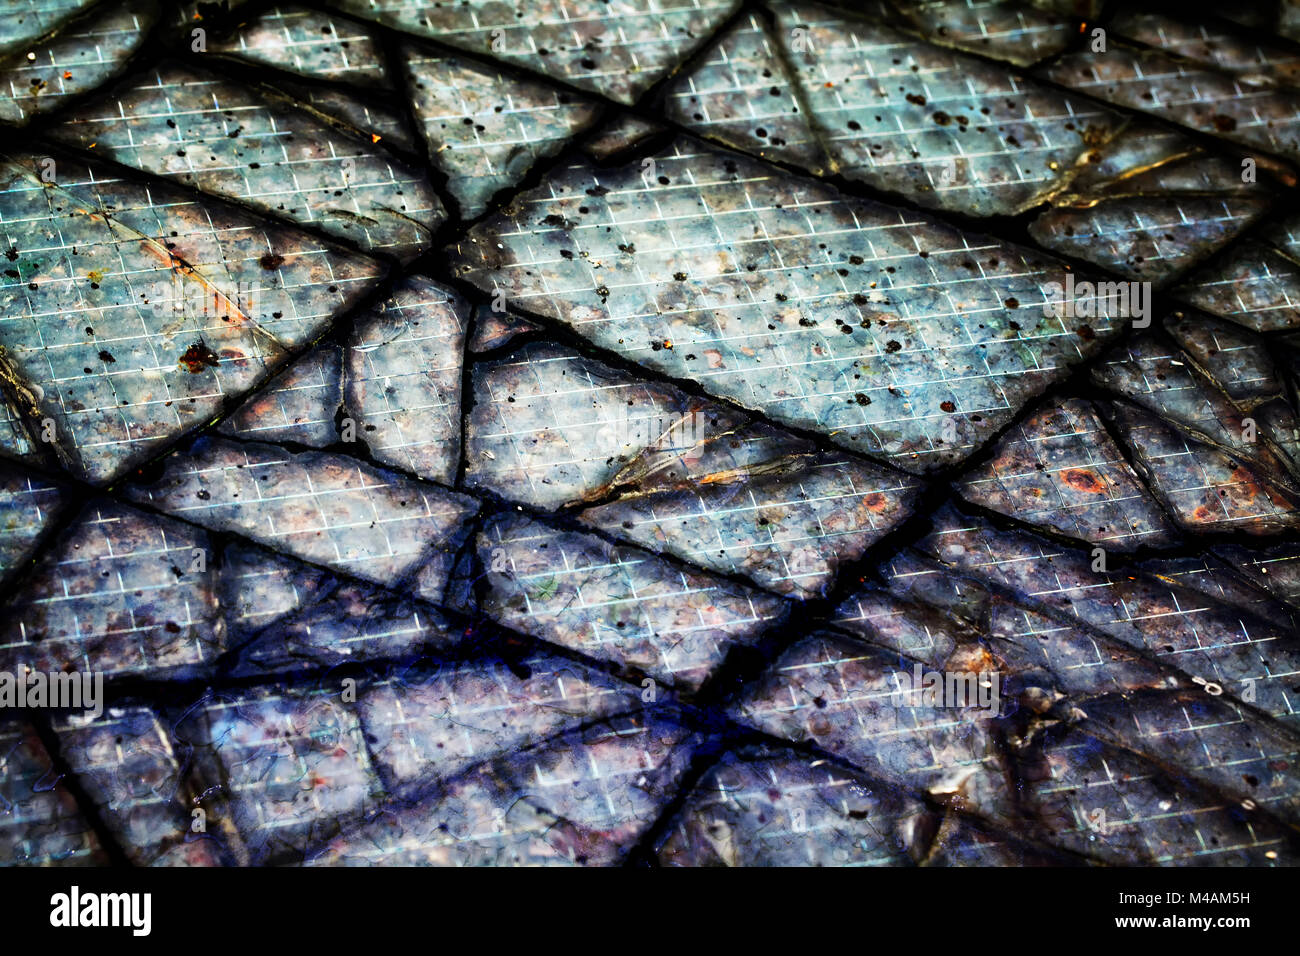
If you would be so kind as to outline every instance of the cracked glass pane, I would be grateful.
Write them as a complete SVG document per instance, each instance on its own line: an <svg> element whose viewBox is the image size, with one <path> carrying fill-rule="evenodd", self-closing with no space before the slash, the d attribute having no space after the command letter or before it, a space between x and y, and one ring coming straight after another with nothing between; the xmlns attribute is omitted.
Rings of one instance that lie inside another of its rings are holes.
<svg viewBox="0 0 1300 956"><path fill-rule="evenodd" d="M726 754L710 771L691 796L657 853L663 865L689 866L712 865L900 865L908 860L909 838L918 833L925 806L910 794L900 793L864 777L791 752L773 754Z"/></svg>
<svg viewBox="0 0 1300 956"><path fill-rule="evenodd" d="M868 4L868 9L878 6L882 16L895 20L899 25L920 33L929 42L971 52L1025 66L1065 49L1075 32L1072 22L1062 17L1046 14L1029 6L1002 0L923 0L911 3L885 0L877 4ZM1064 12L1084 14L1083 9ZM855 4L837 3L851 9Z"/></svg>
<svg viewBox="0 0 1300 956"><path fill-rule="evenodd" d="M1200 146L1181 134L1140 123L1122 130L1113 140L1081 157L1086 164L1060 193L1051 196L1052 207L1038 215L1029 228L1030 235L1050 249L1080 258L1130 278L1164 282L1196 263L1243 231L1267 209L1267 202L1250 183L1243 182L1239 163Z"/></svg>
<svg viewBox="0 0 1300 956"><path fill-rule="evenodd" d="M1300 243L1292 237L1300 235L1300 222L1288 219L1227 248L1222 254L1188 277L1180 292L1190 304L1260 332L1278 331L1300 327L1300 318L1295 303L1300 301Z"/></svg>
<svg viewBox="0 0 1300 956"><path fill-rule="evenodd" d="M0 463L0 576L8 575L32 555L50 523L62 510L67 500L57 485Z"/></svg>
<svg viewBox="0 0 1300 956"><path fill-rule="evenodd" d="M70 527L38 561L17 589L4 621L0 655L10 673L27 666L36 671L77 671L84 666L106 675L133 674L184 676L208 665L225 647L225 629L214 588L215 571L204 558L212 549L208 534L187 524L107 500L88 505Z"/></svg>
<svg viewBox="0 0 1300 956"><path fill-rule="evenodd" d="M834 171L929 206L976 215L1010 214L1035 206L1063 186L1069 172L1090 149L1111 140L1125 120L1119 114L979 59L916 40L877 22L836 15L813 5L775 3L776 31L810 113L809 122L831 157Z"/></svg>
<svg viewBox="0 0 1300 956"><path fill-rule="evenodd" d="M1175 539L1168 519L1149 494L1091 406L1081 400L1073 399L1043 407L996 444L991 461L965 475L958 489L969 502L1038 526L1109 547L1129 549L1142 545L1171 545Z"/></svg>
<svg viewBox="0 0 1300 956"><path fill-rule="evenodd" d="M228 865L215 841L196 838L190 829L191 818L181 768L168 730L155 713L144 707L114 708L94 722L75 717L57 726L62 754L98 808L101 817L128 852L133 864L143 866L205 866Z"/></svg>
<svg viewBox="0 0 1300 956"><path fill-rule="evenodd" d="M224 821L229 847L241 865L265 863L301 856L308 848L337 834L348 818L359 817L383 791L368 754L356 712L337 704L324 688L262 688L242 696L214 696L191 710L177 729L177 736L193 749L194 768L208 814Z"/></svg>
<svg viewBox="0 0 1300 956"><path fill-rule="evenodd" d="M432 671L409 670L369 686L358 698L363 726L375 742L371 749L380 771L391 786L417 785L461 772L490 757L509 752L570 727L640 708L640 690L591 668L558 657L541 655L515 660L495 658L450 664Z"/></svg>
<svg viewBox="0 0 1300 956"><path fill-rule="evenodd" d="M0 866L1294 866L1300 859L1300 185L1298 3L1251 3L1220 11L1088 0L552 0L199 2L14 0L0 30L0 478Z"/></svg>
<svg viewBox="0 0 1300 956"><path fill-rule="evenodd" d="M100 844L81 813L73 796L60 784L47 749L32 726L24 722L6 722L0 725L0 809L0 850L5 864L10 866L35 865L84 866L103 865L106 861Z"/></svg>
<svg viewBox="0 0 1300 956"><path fill-rule="evenodd" d="M1197 682L1214 682L1223 701L1249 695L1257 722L1270 727L1295 721L1294 693L1287 682L1297 651L1286 635L1295 625L1293 613L1273 600L1249 609L1215 600L1202 590L1183 586L1157 567L1145 572L1139 565L1112 572L1093 571L1098 558L1082 547L1063 545L1020 531L1001 531L984 521L964 519L954 511L941 514L935 531L918 544L918 551L938 565L928 574L937 575L943 588L954 574L974 577L977 586L1004 596L999 605L1013 598L1039 613L1037 617L1011 615L1007 625L1013 634L1034 634L1056 622L1106 638L1178 668L1177 687L1197 690ZM1243 609L1253 612L1243 619Z"/></svg>
<svg viewBox="0 0 1300 956"><path fill-rule="evenodd" d="M1267 49L1250 40L1239 40L1226 30L1218 36L1164 17L1121 15L1110 31L1104 56L1079 51L1067 55L1039 71L1043 76L1090 96L1149 114L1204 133L1294 160L1300 157L1295 106L1296 55L1288 49Z"/></svg>
<svg viewBox="0 0 1300 956"><path fill-rule="evenodd" d="M636 717L616 720L543 741L536 749L494 761L462 775L425 802L414 802L395 813L378 818L329 842L306 862L315 865L611 865L625 855L666 803L700 738L680 723Z"/></svg>
<svg viewBox="0 0 1300 956"><path fill-rule="evenodd" d="M316 85L278 77L274 89L290 98L346 137L371 144L381 143L393 152L400 161L414 166L417 152L416 135L409 129L402 113L383 95L366 89ZM356 182L354 165L346 168L349 174L348 185Z"/></svg>
<svg viewBox="0 0 1300 956"><path fill-rule="evenodd" d="M0 26L0 52L6 53L51 31L93 4L93 0L15 0Z"/></svg>

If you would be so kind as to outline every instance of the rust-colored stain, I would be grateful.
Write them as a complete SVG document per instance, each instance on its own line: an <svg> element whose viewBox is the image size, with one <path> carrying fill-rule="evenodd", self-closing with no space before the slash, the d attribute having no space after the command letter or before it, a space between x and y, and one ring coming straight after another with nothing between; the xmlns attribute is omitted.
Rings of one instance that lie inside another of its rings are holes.
<svg viewBox="0 0 1300 956"><path fill-rule="evenodd" d="M1062 480L1071 487L1079 491L1096 494L1101 494L1105 492L1105 484L1095 473L1082 469L1068 469L1062 473Z"/></svg>
<svg viewBox="0 0 1300 956"><path fill-rule="evenodd" d="M219 367L219 357L199 338L179 357L178 364L185 368L192 374L199 374L209 367L214 368Z"/></svg>
<svg viewBox="0 0 1300 956"><path fill-rule="evenodd" d="M1274 488L1261 482L1258 476L1251 470L1243 466L1238 466L1232 473L1233 480L1240 484L1243 493L1240 497L1243 503L1253 502L1256 497L1263 495L1278 508L1289 509L1294 508L1294 503Z"/></svg>

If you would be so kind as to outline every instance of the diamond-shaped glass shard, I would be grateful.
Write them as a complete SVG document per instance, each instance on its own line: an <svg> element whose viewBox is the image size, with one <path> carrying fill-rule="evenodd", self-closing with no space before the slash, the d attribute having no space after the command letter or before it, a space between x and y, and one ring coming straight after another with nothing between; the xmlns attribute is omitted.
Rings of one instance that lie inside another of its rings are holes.
<svg viewBox="0 0 1300 956"><path fill-rule="evenodd" d="M906 551L883 568L884 586L867 585L838 608L836 623L878 645L922 663L929 670L980 675L999 684L1000 698L1014 698L1030 711L1041 712L1048 705L1063 698L1178 686L1178 675L1172 667L1161 667L1130 647L1081 626L1073 626L1034 609L1028 600L1019 603L977 579L957 576L937 563ZM903 688L914 681L909 674Z"/></svg>
<svg viewBox="0 0 1300 956"><path fill-rule="evenodd" d="M338 7L353 14L548 75L629 105L676 66L737 7L734 0L537 0L525 9L493 0L469 0L455 5L428 0L340 0Z"/></svg>
<svg viewBox="0 0 1300 956"><path fill-rule="evenodd" d="M120 163L241 202L261 211L307 225L371 248L411 258L420 252L442 217L441 204L422 174L409 168L370 140L338 133L307 112L291 110L237 82L186 66L165 66L127 83L111 95L81 108L51 132L58 139L86 149L92 147Z"/></svg>
<svg viewBox="0 0 1300 956"><path fill-rule="evenodd" d="M0 342L28 397L14 408L14 393L6 391L9 425L0 435L8 452L43 458L93 482L107 482L160 448L161 443L197 425L218 410L226 397L247 391L368 288L378 276L379 265L289 229L275 227L230 207L198 201L163 184L145 186L118 178L103 168L34 154L0 166L0 228L10 264L0 294Z"/></svg>
<svg viewBox="0 0 1300 956"><path fill-rule="evenodd" d="M1078 727L1086 733L1116 747L1146 756L1156 765L1178 768L1178 775L1196 780L1219 797L1262 819L1261 830L1265 840L1277 832L1269 823L1269 817L1281 822L1292 838L1300 815L1300 782L1293 771L1298 752L1294 727L1259 718L1258 714L1239 702L1194 687L1188 691L1149 692L1137 695L1100 697L1089 702ZM1296 849L1287 850L1289 858L1295 859ZM1203 848L1191 843L1190 853Z"/></svg>
<svg viewBox="0 0 1300 956"><path fill-rule="evenodd" d="M1094 379L1114 392L1117 400L1103 405L1151 486L1186 528L1235 527L1254 533L1270 533L1295 525L1300 494L1296 463L1300 460L1296 413L1289 397L1290 386L1278 377L1266 345L1249 331L1217 323L1203 317L1178 314L1166 319L1165 328L1188 345L1186 351L1169 347L1150 333L1133 339L1125 351L1094 370ZM1222 357L1227 344L1230 358Z"/></svg>
<svg viewBox="0 0 1300 956"><path fill-rule="evenodd" d="M1093 262L1123 275L1163 283L1234 237L1262 211L1262 205L1251 199L1205 199L1193 197L1180 199L1132 200L1100 206L1083 212L1054 210L1043 214L1031 227L1031 234L1049 248Z"/></svg>
<svg viewBox="0 0 1300 956"><path fill-rule="evenodd" d="M1149 199L1143 195L1111 201L1101 200L1083 210L1060 207L1043 213L1031 224L1030 235L1048 248L1089 261L1123 275L1163 282L1230 240L1266 209L1264 200L1252 197L1209 198L1198 196L1175 196Z"/></svg>
<svg viewBox="0 0 1300 956"><path fill-rule="evenodd" d="M963 459L1028 401L1114 334L1118 325L1107 317L1072 320L1044 315L1052 282L1065 283L1065 268L1020 247L951 229L914 213L843 197L831 187L684 140L652 159L654 177L639 163L609 170L580 165L562 170L452 247L461 272L482 290L503 294L508 304L559 319L601 347L675 377L693 379L709 392L791 424L818 430L850 450L886 456L911 470L935 469Z"/></svg>
<svg viewBox="0 0 1300 956"><path fill-rule="evenodd" d="M1257 534L1271 534L1300 527L1300 496L1268 480L1268 472L1198 439L1138 409L1118 402L1109 406L1118 426L1152 487L1184 527L1196 530L1239 530Z"/></svg>
<svg viewBox="0 0 1300 956"><path fill-rule="evenodd" d="M1286 826L1264 813L1243 811L1242 807L1229 805L1215 789L1176 778L1154 762L1073 729L1062 737L1044 735L1041 747L1026 759L1025 778L1033 781L1024 794L1028 811L1062 848L1109 864L1154 866L1175 864L1260 866L1279 859L1294 863L1300 848Z"/></svg>
<svg viewBox="0 0 1300 956"><path fill-rule="evenodd" d="M1178 313L1166 320L1165 327L1180 345L1196 367L1200 369L1237 404L1249 410L1283 395L1286 386L1272 357L1272 350L1266 340L1230 322L1220 321L1204 316L1194 316Z"/></svg>
<svg viewBox="0 0 1300 956"><path fill-rule="evenodd" d="M1259 331L1273 331L1300 327L1300 265L1264 243L1242 242L1231 247L1223 256L1190 276L1177 292L1190 304Z"/></svg>

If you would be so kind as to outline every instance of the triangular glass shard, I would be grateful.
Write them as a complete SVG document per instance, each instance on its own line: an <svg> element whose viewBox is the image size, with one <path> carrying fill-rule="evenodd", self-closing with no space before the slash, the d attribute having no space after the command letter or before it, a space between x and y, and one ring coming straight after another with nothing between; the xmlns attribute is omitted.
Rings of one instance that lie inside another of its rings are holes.
<svg viewBox="0 0 1300 956"><path fill-rule="evenodd" d="M463 216L474 217L482 213L495 193L518 183L537 161L560 150L573 135L593 122L600 111L596 103L573 93L533 81L520 80L503 71L479 65L472 60L446 56L414 43L405 45L404 56L412 94L412 104L434 163L447 175L447 188L457 199Z"/></svg>
<svg viewBox="0 0 1300 956"><path fill-rule="evenodd" d="M456 5L429 0L341 0L339 8L351 14L524 67L628 105L679 64L736 6L735 0L697 0L685 5L659 0L650 4L628 0L542 0L523 9L491 0L464 0Z"/></svg>
<svg viewBox="0 0 1300 956"><path fill-rule="evenodd" d="M244 439L275 442L290 442L322 449L340 440L336 422L343 399L341 379L342 359L340 347L331 342L314 348L286 368L263 388L245 400L219 427L220 432Z"/></svg>
<svg viewBox="0 0 1300 956"><path fill-rule="evenodd" d="M765 158L788 161L818 173L825 171L825 154L808 126L808 118L799 105L800 101L773 40L764 28L758 14L750 14L727 32L694 71L674 82L667 97L666 112L670 118L716 140Z"/></svg>
<svg viewBox="0 0 1300 956"><path fill-rule="evenodd" d="M88 14L63 24L52 37L31 47L20 46L0 58L0 119L16 124L26 123L38 114L61 107L67 97L85 93L101 85L123 68L145 38L156 17L156 5L150 0L128 0L122 4L105 3ZM7 9L3 19L13 20L13 13ZM40 18L32 12L28 14L29 22Z"/></svg>

